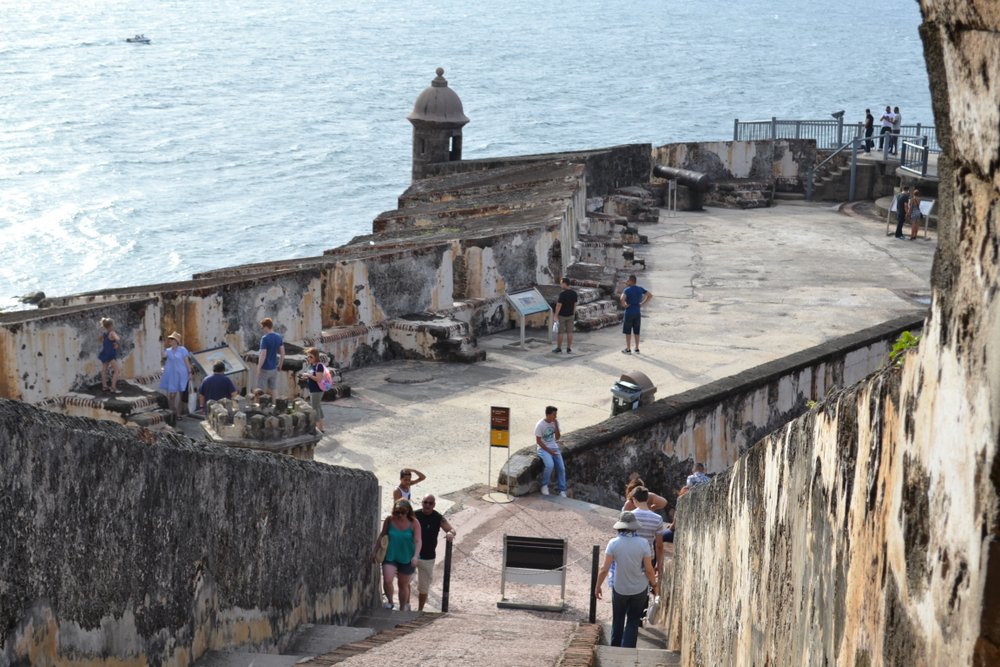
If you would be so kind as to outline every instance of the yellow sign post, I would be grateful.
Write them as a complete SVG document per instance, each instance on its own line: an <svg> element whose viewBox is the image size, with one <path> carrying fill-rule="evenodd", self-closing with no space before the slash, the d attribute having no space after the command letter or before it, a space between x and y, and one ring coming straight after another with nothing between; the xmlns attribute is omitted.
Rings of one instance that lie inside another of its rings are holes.
<svg viewBox="0 0 1000 667"><path fill-rule="evenodd" d="M491 406L491 413L490 436L490 443L491 447L501 447L508 448L510 440L509 436L510 408Z"/></svg>
<svg viewBox="0 0 1000 667"><path fill-rule="evenodd" d="M492 456L493 447L501 447L507 449L507 458L509 462L510 428L510 407L490 406L490 451L487 486L491 486ZM484 500L495 503L508 503L513 501L513 497L509 495L509 482L507 493L492 492L485 495Z"/></svg>

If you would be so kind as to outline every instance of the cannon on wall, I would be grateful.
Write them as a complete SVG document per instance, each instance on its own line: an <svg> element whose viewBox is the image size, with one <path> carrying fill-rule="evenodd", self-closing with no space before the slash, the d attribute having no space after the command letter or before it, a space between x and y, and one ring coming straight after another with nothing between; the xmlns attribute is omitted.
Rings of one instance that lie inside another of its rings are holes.
<svg viewBox="0 0 1000 667"><path fill-rule="evenodd" d="M701 172L662 165L656 165L653 170L653 176L669 180L676 180L678 184L687 188L689 193L689 207L685 210L694 211L703 211L703 204L704 194L713 187L713 181L709 175Z"/></svg>

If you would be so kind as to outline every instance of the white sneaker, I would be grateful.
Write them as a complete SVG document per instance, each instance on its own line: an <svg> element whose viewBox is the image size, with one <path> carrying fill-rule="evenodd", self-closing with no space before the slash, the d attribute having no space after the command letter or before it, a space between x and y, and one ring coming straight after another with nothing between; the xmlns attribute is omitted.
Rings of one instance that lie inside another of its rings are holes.
<svg viewBox="0 0 1000 667"><path fill-rule="evenodd" d="M567 497L567 495L565 491L562 491L558 494L562 497Z"/></svg>
<svg viewBox="0 0 1000 667"><path fill-rule="evenodd" d="M411 611L411 608L409 603L405 603L407 604L402 605L400 610L403 611Z"/></svg>
<svg viewBox="0 0 1000 667"><path fill-rule="evenodd" d="M387 601L383 603L383 608L387 610L391 610L395 608L392 602Z"/></svg>
<svg viewBox="0 0 1000 667"><path fill-rule="evenodd" d="M540 491L542 495L549 495L549 487L546 485L542 485Z"/></svg>

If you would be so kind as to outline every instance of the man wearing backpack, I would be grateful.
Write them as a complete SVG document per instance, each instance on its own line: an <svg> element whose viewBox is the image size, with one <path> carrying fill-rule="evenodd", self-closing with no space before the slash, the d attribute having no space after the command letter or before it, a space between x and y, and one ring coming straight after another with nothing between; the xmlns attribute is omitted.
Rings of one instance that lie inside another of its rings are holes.
<svg viewBox="0 0 1000 667"><path fill-rule="evenodd" d="M307 348L306 353L308 362L310 366L309 370L303 370L301 377L308 380L308 387L311 405L316 417L316 428L320 433L324 433L322 399L325 391L332 387L332 376L329 370L320 360L320 351L315 348Z"/></svg>

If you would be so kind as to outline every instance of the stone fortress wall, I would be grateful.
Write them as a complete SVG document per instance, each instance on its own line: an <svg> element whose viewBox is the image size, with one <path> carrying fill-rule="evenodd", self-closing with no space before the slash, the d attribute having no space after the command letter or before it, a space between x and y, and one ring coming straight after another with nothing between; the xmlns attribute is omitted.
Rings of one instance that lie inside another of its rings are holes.
<svg viewBox="0 0 1000 667"><path fill-rule="evenodd" d="M811 402L820 402L887 366L893 342L905 331L919 333L924 323L925 312L917 309L912 315L901 317L680 393L661 398L635 412L623 414L564 435L560 445L565 460L573 472L574 497L609 507L619 507L623 501L621 483L633 471L642 471L645 483L665 496L671 508L676 506L677 494L696 461L704 463L709 474L725 472L741 459L752 445L808 411ZM532 445L516 452L499 472L498 485L517 495L537 492L543 466Z"/></svg>
<svg viewBox="0 0 1000 667"><path fill-rule="evenodd" d="M21 402L0 399L0 606L0 665L93 664L187 666L207 651L238 645L254 646L263 651L282 648L299 624L311 622L345 623L379 602L378 571L368 562L378 527L378 482L370 472L295 460L290 457L226 448L101 421L58 415Z"/></svg>
<svg viewBox="0 0 1000 667"><path fill-rule="evenodd" d="M901 367L887 369L844 391L751 448L730 471L680 500L668 620L668 647L681 651L681 664L1000 665L1000 299L1000 14L989 0L922 0L924 42L939 140L941 145L938 247L932 279L933 301L920 346Z"/></svg>

